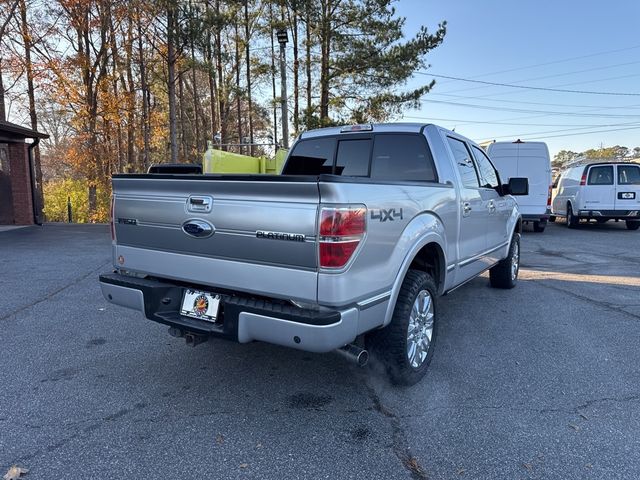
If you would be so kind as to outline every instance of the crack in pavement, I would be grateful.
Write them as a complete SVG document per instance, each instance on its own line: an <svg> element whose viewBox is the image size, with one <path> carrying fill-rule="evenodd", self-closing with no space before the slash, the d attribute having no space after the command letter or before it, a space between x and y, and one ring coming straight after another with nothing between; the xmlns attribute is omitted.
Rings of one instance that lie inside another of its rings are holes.
<svg viewBox="0 0 640 480"><path fill-rule="evenodd" d="M0 316L0 321L5 320L17 314L43 302L50 299L68 288L77 284L106 267L112 262L108 261L101 264L86 274L79 277L73 280L59 288L45 295L45 296L4 315Z"/></svg>
<svg viewBox="0 0 640 480"><path fill-rule="evenodd" d="M411 453L410 447L407 444L406 434L401 424L400 417L383 405L378 395L373 388L366 382L365 387L373 404L373 409L389 419L393 434L392 450L403 466L414 480L425 480L429 477L426 472L415 457Z"/></svg>
<svg viewBox="0 0 640 480"><path fill-rule="evenodd" d="M640 395L636 394L632 394L627 396L619 397L605 397L589 400L582 404L575 406L572 410L561 408L549 408L541 409L539 413L551 413L560 412L569 413L580 414L580 410L586 409L596 404L609 402L622 403L640 401Z"/></svg>
<svg viewBox="0 0 640 480"><path fill-rule="evenodd" d="M622 307L602 301L591 298L547 283L549 279L532 279L527 281L534 282L543 287L570 295L574 297L587 302L622 314L640 320L640 316L624 310L628 306L622 306Z"/></svg>
<svg viewBox="0 0 640 480"><path fill-rule="evenodd" d="M17 459L16 464L26 464L31 460L43 454L48 454L57 450L63 447L72 441L77 439L87 434L92 433L101 428L109 422L117 420L133 412L146 408L147 404L140 402L135 404L133 408L123 408L112 414L103 417L99 420L81 429L77 432L72 434L67 437L47 446L36 450Z"/></svg>

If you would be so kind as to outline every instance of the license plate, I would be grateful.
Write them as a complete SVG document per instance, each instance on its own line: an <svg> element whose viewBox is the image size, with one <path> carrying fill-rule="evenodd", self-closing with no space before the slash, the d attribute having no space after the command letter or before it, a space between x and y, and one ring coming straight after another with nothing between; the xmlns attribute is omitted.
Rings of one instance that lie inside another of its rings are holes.
<svg viewBox="0 0 640 480"><path fill-rule="evenodd" d="M635 196L635 192L620 192L618 198L621 199L635 199L636 195Z"/></svg>
<svg viewBox="0 0 640 480"><path fill-rule="evenodd" d="M182 315L211 322L215 322L217 317L221 298L217 294L189 289L186 289L184 295L180 313Z"/></svg>

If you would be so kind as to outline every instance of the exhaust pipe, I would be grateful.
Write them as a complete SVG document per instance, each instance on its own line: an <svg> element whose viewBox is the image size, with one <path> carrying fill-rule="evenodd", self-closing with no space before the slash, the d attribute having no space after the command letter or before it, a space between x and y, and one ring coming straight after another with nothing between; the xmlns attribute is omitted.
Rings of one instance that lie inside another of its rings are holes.
<svg viewBox="0 0 640 480"><path fill-rule="evenodd" d="M363 367L367 364L369 359L369 355L368 351L356 345L352 344L348 344L336 350L338 353L347 359L357 364L358 366Z"/></svg>

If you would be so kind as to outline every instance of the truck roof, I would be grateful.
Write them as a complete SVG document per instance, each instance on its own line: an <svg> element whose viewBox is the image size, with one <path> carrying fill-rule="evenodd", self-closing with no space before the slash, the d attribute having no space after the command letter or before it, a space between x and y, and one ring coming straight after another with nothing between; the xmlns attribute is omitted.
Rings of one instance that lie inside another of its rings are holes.
<svg viewBox="0 0 640 480"><path fill-rule="evenodd" d="M372 132L395 132L418 133L428 124L426 123L378 123L374 124L364 124L367 125L371 125L373 129ZM345 135L361 133L369 133L369 131L363 130L359 131L347 132L342 131L344 127L349 127L349 125L343 125L345 126L329 127L317 129L304 132L300 134L299 138L309 138L332 135Z"/></svg>

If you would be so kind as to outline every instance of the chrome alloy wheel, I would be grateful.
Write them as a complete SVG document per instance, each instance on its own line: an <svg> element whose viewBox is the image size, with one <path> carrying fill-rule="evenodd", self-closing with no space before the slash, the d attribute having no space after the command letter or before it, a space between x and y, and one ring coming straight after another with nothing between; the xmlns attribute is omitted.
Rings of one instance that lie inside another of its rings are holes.
<svg viewBox="0 0 640 480"><path fill-rule="evenodd" d="M511 261L511 275L513 281L517 278L519 266L519 243L515 242L513 249Z"/></svg>
<svg viewBox="0 0 640 480"><path fill-rule="evenodd" d="M426 360L433 333L434 321L434 305L429 291L425 290L421 290L418 294L412 307L409 322L407 338L407 355L410 365L414 368L420 367Z"/></svg>

